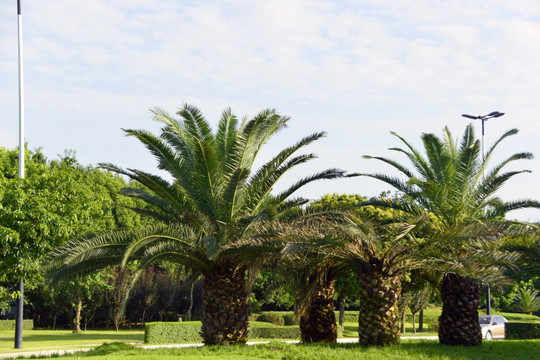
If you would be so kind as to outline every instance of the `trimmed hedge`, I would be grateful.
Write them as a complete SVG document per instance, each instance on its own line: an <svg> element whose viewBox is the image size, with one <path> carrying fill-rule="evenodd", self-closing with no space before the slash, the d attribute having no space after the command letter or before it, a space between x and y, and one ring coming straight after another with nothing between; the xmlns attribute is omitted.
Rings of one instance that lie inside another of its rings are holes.
<svg viewBox="0 0 540 360"><path fill-rule="evenodd" d="M14 330L15 328L15 320L0 320L0 330ZM23 321L23 330L31 330L34 328L34 324L33 319L26 319L24 320Z"/></svg>
<svg viewBox="0 0 540 360"><path fill-rule="evenodd" d="M275 339L300 339L300 330L298 326L279 326L268 324L258 324L250 327L250 337L254 338Z"/></svg>
<svg viewBox="0 0 540 360"><path fill-rule="evenodd" d="M145 323L145 332L144 343L201 343L202 339L199 333L201 330L202 323L199 321L194 321L190 322L161 322Z"/></svg>
<svg viewBox="0 0 540 360"><path fill-rule="evenodd" d="M522 322L506 322L505 325L505 339L540 339L540 323Z"/></svg>
<svg viewBox="0 0 540 360"><path fill-rule="evenodd" d="M169 343L201 343L202 341L200 334L202 323L198 321L191 322L154 322L145 324L145 332L144 343L158 343L162 344ZM279 326L269 323L255 322L250 324L250 337L254 338L283 339L296 339L300 337L300 330L298 326Z"/></svg>
<svg viewBox="0 0 540 360"><path fill-rule="evenodd" d="M350 311L350 310L344 312L344 322L351 322L358 323L359 317L359 312L357 311ZM336 322L337 321L339 321L339 311L335 311Z"/></svg>
<svg viewBox="0 0 540 360"><path fill-rule="evenodd" d="M299 319L295 319L293 314L284 314L283 316L284 322L286 326L297 325L299 325L300 322Z"/></svg>
<svg viewBox="0 0 540 360"><path fill-rule="evenodd" d="M257 319L258 322L266 322L281 326L285 325L284 317L281 314L273 312L265 312L267 313L262 313Z"/></svg>

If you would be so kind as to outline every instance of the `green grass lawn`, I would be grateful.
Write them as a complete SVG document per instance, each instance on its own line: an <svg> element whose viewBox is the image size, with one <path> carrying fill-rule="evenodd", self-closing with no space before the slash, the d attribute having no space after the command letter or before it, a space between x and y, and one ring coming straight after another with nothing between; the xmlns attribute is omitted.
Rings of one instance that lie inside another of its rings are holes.
<svg viewBox="0 0 540 360"><path fill-rule="evenodd" d="M14 349L14 330L0 330L0 354L19 352L43 350L72 349L97 346L106 343L116 342L141 343L144 341L144 332L139 329L135 330L121 330L117 332L113 330L90 330L81 334L74 334L69 330L25 330L23 333L23 349ZM358 334L358 326L356 322L345 322L344 332L339 337L357 338ZM515 314L503 314L502 315L513 321L539 321L540 318L531 315ZM406 333L401 336L403 337L413 336L412 325L407 322ZM431 332L416 333L417 336L433 336L437 333ZM431 315L430 317L438 316L436 309ZM265 339L257 339L253 338L254 341L260 341ZM427 322L424 328L429 329ZM540 359L540 355L535 357Z"/></svg>
<svg viewBox="0 0 540 360"><path fill-rule="evenodd" d="M144 341L144 330L136 329L138 330L121 330L117 332L113 330L89 330L80 334L74 334L69 330L25 330L23 333L23 349L14 349L14 330L0 330L0 354L6 353L42 350L67 349L87 347L100 345L104 343L119 342L135 343ZM340 337L358 338L358 324L353 322L346 322L343 333ZM403 337L415 335L412 332L412 326L408 323L407 332ZM436 335L436 333L430 332L419 333L416 335L423 336ZM262 341L266 339L252 338L253 341Z"/></svg>
<svg viewBox="0 0 540 360"><path fill-rule="evenodd" d="M90 330L80 334L73 334L71 330L23 330L23 349L14 349L14 330L0 330L0 354L24 351L67 349L86 347L99 345L108 342L143 342L145 333L141 330L121 330L117 332L113 330Z"/></svg>
<svg viewBox="0 0 540 360"><path fill-rule="evenodd" d="M71 355L62 357L63 360L80 359L86 358L93 360L109 359L109 360L133 358L147 360L189 359L194 360L200 359L211 360L254 359L311 360L313 359L332 360L352 359L373 360L386 360L390 359L405 360L449 360L453 359L474 360L526 360L537 359L540 352L540 340L522 340L518 341L493 341L477 347L443 346L434 342L420 341L406 342L398 346L376 347L367 348L354 344L334 344L330 345L314 344L286 344L274 342L269 344L250 346L214 346L198 348L145 350L136 348L123 344L110 344L102 346L90 352Z"/></svg>

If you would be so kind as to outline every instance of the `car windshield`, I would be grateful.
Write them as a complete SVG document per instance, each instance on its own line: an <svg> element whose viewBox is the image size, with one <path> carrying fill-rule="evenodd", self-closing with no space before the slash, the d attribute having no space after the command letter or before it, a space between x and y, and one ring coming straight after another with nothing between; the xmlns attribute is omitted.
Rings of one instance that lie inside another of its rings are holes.
<svg viewBox="0 0 540 360"><path fill-rule="evenodd" d="M480 316L479 319L479 324L490 324L491 320L490 322L491 318L490 317L482 316Z"/></svg>

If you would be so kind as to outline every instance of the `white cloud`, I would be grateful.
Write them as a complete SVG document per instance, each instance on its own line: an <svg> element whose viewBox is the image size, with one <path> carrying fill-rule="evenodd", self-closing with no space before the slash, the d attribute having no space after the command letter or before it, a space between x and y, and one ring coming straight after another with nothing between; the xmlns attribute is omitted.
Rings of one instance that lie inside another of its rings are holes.
<svg viewBox="0 0 540 360"><path fill-rule="evenodd" d="M374 166L358 160L357 154L378 153L395 144L388 132L393 129L410 139L425 131L440 133L446 123L458 135L466 123L460 113L485 113L495 110L507 112L506 116L488 123L488 134L493 137L511 126L522 128L519 145L540 155L535 134L539 133L537 95L540 91L540 11L535 1L402 1L274 1L256 2L247 0L182 2L166 0L97 0L89 2L62 0L51 2L28 0L23 2L23 16L27 97L28 139L32 146L41 146L53 156L67 148L75 148L83 161L118 161L122 166L144 152L130 139L124 139L119 128L128 126L152 128L147 109L157 105L172 111L183 102L195 103L213 121L228 104L238 115L255 114L260 108L273 107L294 117L291 127L276 148L311 131L328 130L330 135L321 146L313 147L321 154L316 166L327 167L336 164L352 171L360 171L359 166ZM0 107L6 122L0 134L3 145L15 146L17 107L17 55L15 7L2 2L0 6L0 99ZM536 171L507 191L540 199L540 191L530 184L540 183L540 164L536 160L523 165ZM346 181L339 189L351 192L378 192L378 186L359 179ZM314 197L322 191L336 191L329 182L317 186ZM92 146L92 139L97 139L99 146Z"/></svg>

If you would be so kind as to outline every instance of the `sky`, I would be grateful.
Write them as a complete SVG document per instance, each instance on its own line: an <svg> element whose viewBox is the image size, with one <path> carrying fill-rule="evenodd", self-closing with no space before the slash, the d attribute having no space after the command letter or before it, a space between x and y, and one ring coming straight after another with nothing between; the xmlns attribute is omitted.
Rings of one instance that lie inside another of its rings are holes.
<svg viewBox="0 0 540 360"><path fill-rule="evenodd" d="M508 169L533 171L516 176L499 191L504 201L528 198L540 200L540 97L540 4L535 0L500 0L454 1L394 0L323 1L313 0L231 1L129 0L56 1L22 0L25 112L25 138L31 149L40 148L52 160L68 150L75 150L81 165L105 163L156 172L156 162L136 139L125 137L122 128L159 131L159 125L151 119L150 109L159 107L173 113L185 102L199 107L213 127L224 109L230 107L236 115L252 117L267 107L291 117L290 125L268 144L261 162L306 135L325 130L328 136L305 149L319 157L284 177L282 187L306 175L331 167L359 173L393 172L379 161L363 159L364 154L390 157L406 164L406 159L388 148L400 146L400 141L389 133L393 130L419 148L421 133L441 134L445 126L458 138L470 121L460 114L482 115L499 110L507 115L486 122L486 148L507 130L515 127L521 131L501 144L492 164L496 164L515 152L530 151L538 157L516 163ZM17 0L0 1L0 147L18 147ZM361 177L313 183L297 194L314 200L326 193L357 193L371 197L391 188L375 179ZM540 222L540 209L510 212L509 218ZM481 130L478 120L474 125L479 137Z"/></svg>

